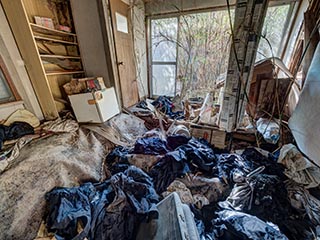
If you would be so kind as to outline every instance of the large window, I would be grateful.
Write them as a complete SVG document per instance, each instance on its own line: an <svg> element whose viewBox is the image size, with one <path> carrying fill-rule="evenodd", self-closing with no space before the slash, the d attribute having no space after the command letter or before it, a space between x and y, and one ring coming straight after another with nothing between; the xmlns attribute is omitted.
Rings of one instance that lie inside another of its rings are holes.
<svg viewBox="0 0 320 240"><path fill-rule="evenodd" d="M171 96L175 95L176 82L177 60L177 45L178 23L178 18L168 18L166 19L159 19L151 21L152 37L151 36L152 50L151 56L152 60L152 95L164 95Z"/></svg>
<svg viewBox="0 0 320 240"><path fill-rule="evenodd" d="M286 5L274 6L269 6L266 15L262 31L262 36L259 43L256 59L258 61L265 58L276 57L281 57L281 53L282 49L281 50L282 43L286 42L285 36L289 21L290 13L292 8L292 4L284 4Z"/></svg>
<svg viewBox="0 0 320 240"><path fill-rule="evenodd" d="M187 14L169 18L151 19L150 38L151 48L149 62L150 66L151 92L152 97L162 95L173 96L179 94L184 98L197 97L203 97L209 92L216 92L217 83L224 80L227 71L231 42L231 32L230 28L229 15L227 10L215 11ZM283 44L286 41L285 36L289 27L289 22L294 3L283 4L281 5L276 1L270 1L264 22L262 33L256 57L256 61L273 56L280 57L282 52ZM231 9L231 22L233 22L235 12Z"/></svg>
<svg viewBox="0 0 320 240"><path fill-rule="evenodd" d="M151 51L150 55L151 63L151 91L153 96L165 95L172 96L179 94L184 98L204 96L209 92L214 90L217 81L226 71L230 48L230 28L228 12L225 10L183 15L178 17L161 19L151 19Z"/></svg>

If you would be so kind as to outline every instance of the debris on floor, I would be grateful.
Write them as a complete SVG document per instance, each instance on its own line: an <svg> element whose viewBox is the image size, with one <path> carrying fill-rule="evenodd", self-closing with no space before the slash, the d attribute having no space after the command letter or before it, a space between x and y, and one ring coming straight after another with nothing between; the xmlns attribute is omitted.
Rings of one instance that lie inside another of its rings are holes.
<svg viewBox="0 0 320 240"><path fill-rule="evenodd" d="M154 105L147 101L141 102L127 113L121 113L105 123L79 125L73 120L65 118L44 123L39 127L44 131L51 134L51 140L63 145L48 150L61 152L55 156L51 156L49 171L55 172L52 167L58 168L64 182L53 179L41 189L36 188L31 190L27 186L23 193L29 191L35 198L45 195L47 201L41 200L41 208L35 216L26 210L23 214L30 214L38 228L43 218L47 230L42 232L41 237L50 237L53 233L56 239L155 239L163 239L167 222L164 211L176 211L179 217L172 225L176 239L199 239L203 240L236 239L308 239L319 237L320 209L320 201L314 193L319 192L320 174L319 168L301 154L293 144L284 145L273 153L254 146L254 138L238 133L237 138L251 142L250 146L240 150L227 144L228 135L223 131L207 125L199 125L189 122L178 120L183 112L174 110L171 100L164 97L158 99ZM12 151L10 161L0 161L0 167L7 164L0 174L0 180L10 184L5 177L26 164L30 167L35 162L27 157L28 150L36 151L36 140L42 147L47 138L29 139L28 135L19 139ZM278 146L279 132L268 129L272 126L267 118L260 134L274 146ZM24 233L19 227L19 220L10 215L12 227L11 235L18 229ZM89 170L95 173L90 177L78 176L82 180L75 183L78 174L83 174ZM150 121L145 118L144 111L149 113L156 126L149 125ZM91 149L91 144L84 132L90 135L95 147ZM26 227L31 218L27 218L22 225ZM35 227L29 236L36 237ZM207 133L207 139L194 137L203 135ZM27 144L31 145L29 150L21 147ZM49 172L44 171L42 178L46 178ZM0 214L6 213L4 209L0 209ZM188 221L179 222L180 217ZM63 141L63 134L69 139ZM3 229L11 228L7 224ZM35 208L34 203L30 210Z"/></svg>
<svg viewBox="0 0 320 240"><path fill-rule="evenodd" d="M305 185L306 188L313 188L319 186L320 182L320 176L319 167L312 163L305 157L301 154L297 148L292 144L287 144L282 147L279 155L278 162L282 164L286 167L285 174L288 178L292 179L296 182Z"/></svg>
<svg viewBox="0 0 320 240"><path fill-rule="evenodd" d="M272 154L252 148L248 148L238 154L227 152L222 153L217 149L213 148L206 141L180 135L167 136L152 134L137 139L134 145L129 147L116 147L107 156L105 161L106 181L101 183L90 183L74 188L59 188L46 195L51 209L47 226L50 231L55 232L56 236L65 239L78 236L96 239L97 234L101 234L109 239L135 239L138 234L135 229L140 223L144 225L157 220L160 215L152 214L153 218L148 217L160 199L158 196L167 197L173 192L177 193L182 202L189 205L194 215L200 239L311 239L318 234L316 229L319 223L319 214L320 208L319 201L306 190L304 186L291 183L286 175L284 166L277 162L277 158ZM58 194L59 200L50 200L50 194ZM66 213L63 207L72 207L72 215ZM71 199L66 202L61 201L61 197ZM82 231L78 229L79 222L82 222ZM117 220L109 219L117 215ZM110 207L117 206L116 211ZM129 172L136 174L129 176ZM57 215L63 213L62 218ZM99 226L104 226L103 231ZM84 215L87 220L83 220Z"/></svg>
<svg viewBox="0 0 320 240"><path fill-rule="evenodd" d="M145 173L141 170L131 165L127 170L122 173L117 173L107 180L98 184L86 183L76 188L56 188L46 194L46 198L49 208L49 212L47 220L47 227L50 232L55 232L57 239L130 239L135 236L140 222L147 221L159 216L155 204L159 202L159 198L153 187L152 179ZM82 231L78 233L78 225L82 224Z"/></svg>
<svg viewBox="0 0 320 240"><path fill-rule="evenodd" d="M74 187L85 182L97 182L102 180L103 158L107 154L114 148L114 144L97 134L84 128L80 127L76 132L66 133L47 134L43 136L39 136L31 141L25 146L19 149L19 154L14 154L15 157L0 175L0 190L1 194L0 201L0 214L2 217L0 227L0 239L35 239L41 222L44 217L46 210L45 194L50 191L55 187ZM6 160L0 160L0 164Z"/></svg>

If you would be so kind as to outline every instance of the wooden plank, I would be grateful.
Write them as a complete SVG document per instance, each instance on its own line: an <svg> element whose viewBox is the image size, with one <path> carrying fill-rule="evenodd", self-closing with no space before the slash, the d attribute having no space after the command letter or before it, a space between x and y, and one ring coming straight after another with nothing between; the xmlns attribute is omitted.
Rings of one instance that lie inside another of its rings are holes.
<svg viewBox="0 0 320 240"><path fill-rule="evenodd" d="M57 55L52 55L40 54L40 57L43 58L56 58L71 59L81 59L81 57L79 56L73 56Z"/></svg>
<svg viewBox="0 0 320 240"><path fill-rule="evenodd" d="M242 1L237 1L237 5L235 11L235 18L232 33L232 42L229 59L227 74L224 89L224 97L222 107L220 113L220 126L229 132L238 127L241 122L247 102L247 94L249 91L250 82L252 78L252 72L257 49L259 41L258 40L262 29L263 23L267 8L268 1L264 0L259 1L249 0L244 0Z"/></svg>
<svg viewBox="0 0 320 240"><path fill-rule="evenodd" d="M58 112L44 71L35 41L33 37L31 28L28 21L27 16L22 0L18 1L6 0L2 0L2 4L16 41L23 59L25 63L26 68L35 91L40 105L44 115L46 119L54 119L58 117Z"/></svg>
<svg viewBox="0 0 320 240"><path fill-rule="evenodd" d="M304 45L304 49L306 49L308 43L308 47L305 53L305 55L303 61L303 83L308 72L309 67L312 61L313 57L315 51L319 41L320 41L320 36L318 31L316 31L312 36L311 34L317 21L318 16L314 16L313 12L309 10L304 13L304 40L305 38Z"/></svg>
<svg viewBox="0 0 320 240"><path fill-rule="evenodd" d="M112 77L109 73L108 65L110 65L107 61L109 53L107 49L105 49L106 40L105 36L103 32L103 27L101 23L101 19L98 10L98 1L86 0L71 0L70 2L72 9L72 13L73 17L79 45L83 66L88 76L99 76L103 77L104 82L107 87L113 86L111 83Z"/></svg>
<svg viewBox="0 0 320 240"><path fill-rule="evenodd" d="M71 80L72 76L68 75L52 75L48 77L49 84L52 91L53 98L56 99L55 102L56 106L59 112L60 111L66 109L66 106L61 102L63 101L57 101L57 99L67 99L67 96L63 89L63 85Z"/></svg>
<svg viewBox="0 0 320 240"><path fill-rule="evenodd" d="M64 75L77 74L84 73L84 71L56 71L54 72L47 72L46 74L47 76L56 75Z"/></svg>
<svg viewBox="0 0 320 240"><path fill-rule="evenodd" d="M109 1L98 1L98 9L100 10L99 14L103 17L104 21L101 21L102 27L102 33L105 37L106 35L106 40L104 41L105 51L109 53L107 57L107 63L108 72L110 76L111 85L116 87L115 88L119 105L123 107L123 103L120 86L120 82L118 68L116 64L116 59L115 44L114 40L115 41L112 28L112 24L110 20L111 18L110 5Z"/></svg>
<svg viewBox="0 0 320 240"><path fill-rule="evenodd" d="M76 35L77 34L62 31L45 27L37 24L31 23L30 24L34 32L37 32L49 35L53 35L58 36L56 35L65 36L71 36L75 37Z"/></svg>
<svg viewBox="0 0 320 240"><path fill-rule="evenodd" d="M47 41L59 43L65 44L76 45L78 44L76 42L72 42L60 40L52 38L40 36L34 36L34 37L36 40Z"/></svg>

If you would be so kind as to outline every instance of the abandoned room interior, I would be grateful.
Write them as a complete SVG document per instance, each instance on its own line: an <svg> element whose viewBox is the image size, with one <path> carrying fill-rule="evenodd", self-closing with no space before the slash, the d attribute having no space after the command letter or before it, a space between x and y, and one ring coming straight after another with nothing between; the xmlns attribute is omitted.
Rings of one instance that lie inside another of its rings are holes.
<svg viewBox="0 0 320 240"><path fill-rule="evenodd" d="M228 240L232 239L271 240L320 240L320 98L320 1L316 0L25 0L0 0L0 240L61 240L65 239L82 240Z"/></svg>

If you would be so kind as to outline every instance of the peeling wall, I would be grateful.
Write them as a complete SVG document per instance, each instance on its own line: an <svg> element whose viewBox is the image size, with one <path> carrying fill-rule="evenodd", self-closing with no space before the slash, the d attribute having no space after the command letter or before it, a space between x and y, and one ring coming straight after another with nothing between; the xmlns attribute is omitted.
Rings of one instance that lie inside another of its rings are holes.
<svg viewBox="0 0 320 240"><path fill-rule="evenodd" d="M145 20L145 8L144 4L142 0L135 0L130 4L133 6L132 11L132 18L134 49L135 53L136 67L138 87L139 93L139 97L142 98L148 95L148 89L147 68L148 64L147 63L147 52L146 43Z"/></svg>
<svg viewBox="0 0 320 240"><path fill-rule="evenodd" d="M17 109L21 108L25 108L34 113L39 119L43 119L43 115L26 70L22 59L8 23L4 12L2 7L0 4L0 53L3 59L7 69L14 84L17 90L23 101L5 104L0 105L0 119L4 119Z"/></svg>

